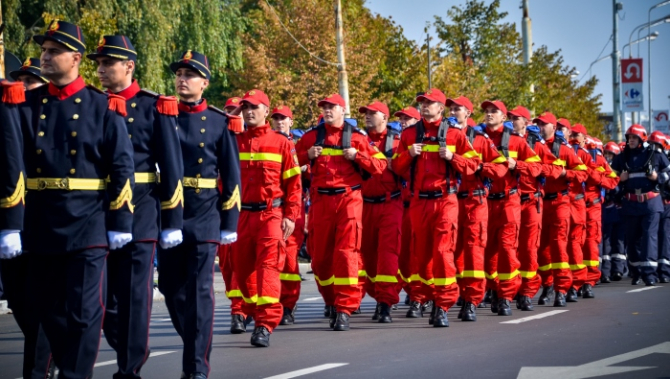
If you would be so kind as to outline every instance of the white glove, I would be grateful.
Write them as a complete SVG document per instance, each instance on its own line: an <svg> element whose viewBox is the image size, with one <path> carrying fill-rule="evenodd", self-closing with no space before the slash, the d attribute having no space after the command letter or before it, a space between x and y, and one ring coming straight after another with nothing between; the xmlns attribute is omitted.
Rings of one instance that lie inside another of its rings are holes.
<svg viewBox="0 0 670 379"><path fill-rule="evenodd" d="M109 243L109 249L114 250L118 249L122 247L132 240L132 233L127 233L112 231L107 232Z"/></svg>
<svg viewBox="0 0 670 379"><path fill-rule="evenodd" d="M226 245L233 243L237 241L237 234L238 233L229 231L223 230L220 232L221 240L221 244Z"/></svg>
<svg viewBox="0 0 670 379"><path fill-rule="evenodd" d="M16 257L22 253L22 247L19 230L2 230L0 233L0 259L10 259Z"/></svg>
<svg viewBox="0 0 670 379"><path fill-rule="evenodd" d="M160 245L163 249L169 249L178 245L183 242L183 237L182 230L178 229L166 229L161 232Z"/></svg>

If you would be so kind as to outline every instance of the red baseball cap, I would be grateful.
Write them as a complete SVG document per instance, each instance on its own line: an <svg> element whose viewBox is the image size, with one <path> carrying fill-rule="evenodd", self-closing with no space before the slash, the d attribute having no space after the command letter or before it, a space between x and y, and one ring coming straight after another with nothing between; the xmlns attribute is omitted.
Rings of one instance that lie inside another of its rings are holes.
<svg viewBox="0 0 670 379"><path fill-rule="evenodd" d="M468 118L466 122L467 122L467 126L473 127L477 125L476 124L474 120L472 118Z"/></svg>
<svg viewBox="0 0 670 379"><path fill-rule="evenodd" d="M253 89L244 94L244 95L240 101L240 103L247 102L253 105L263 104L268 107L270 106L270 102L268 96L262 91L257 89Z"/></svg>
<svg viewBox="0 0 670 379"><path fill-rule="evenodd" d="M344 108L346 104L343 98L337 93L335 93L318 102L318 106L320 107L327 103L335 105L339 105Z"/></svg>
<svg viewBox="0 0 670 379"><path fill-rule="evenodd" d="M361 107L359 109L359 113L366 113L368 110L381 112L387 116L387 118L389 117L390 113L388 108L387 105L381 102L377 101L374 102L367 106Z"/></svg>
<svg viewBox="0 0 670 379"><path fill-rule="evenodd" d="M416 100L417 102L421 102L426 99L430 101L438 102L446 105L446 97L443 92L436 88L431 88L426 92L422 95L417 96Z"/></svg>
<svg viewBox="0 0 670 379"><path fill-rule="evenodd" d="M568 129L572 129L572 127L569 121L565 118L561 118L557 120L557 125L563 127L567 127ZM586 134L585 131L584 134Z"/></svg>
<svg viewBox="0 0 670 379"><path fill-rule="evenodd" d="M533 119L533 123L537 123L538 120L544 122L542 123L551 124L555 126L557 125L557 121L555 116L552 113L548 112L544 112L537 117Z"/></svg>
<svg viewBox="0 0 670 379"><path fill-rule="evenodd" d="M402 115L412 118L419 120L421 117L417 109L413 107L406 107L401 110L394 113L394 116L399 117Z"/></svg>
<svg viewBox="0 0 670 379"><path fill-rule="evenodd" d="M515 108L509 111L508 110L508 115L520 117L524 117L527 121L531 119L530 111L528 109L520 105Z"/></svg>
<svg viewBox="0 0 670 379"><path fill-rule="evenodd" d="M291 119L293 119L293 116L291 110L288 106L281 105L273 109L270 117L272 117L276 114L282 115Z"/></svg>
<svg viewBox="0 0 670 379"><path fill-rule="evenodd" d="M496 100L492 101L484 101L481 105L482 110L485 110L488 106L492 106L496 108L502 112L503 114L507 115L507 109L505 105L502 101Z"/></svg>
<svg viewBox="0 0 670 379"><path fill-rule="evenodd" d="M571 131L573 133L580 133L586 136L588 134L586 128L581 124L574 124L576 125L572 126ZM565 125L561 123L560 119L559 121L559 125Z"/></svg>
<svg viewBox="0 0 670 379"><path fill-rule="evenodd" d="M237 108L240 104L241 99L238 97L230 97L226 102L224 106L224 108L233 107Z"/></svg>
<svg viewBox="0 0 670 379"><path fill-rule="evenodd" d="M446 106L451 106L451 104L455 104L461 106L463 106L471 112L473 111L473 106L471 102L468 98L464 96L461 96L454 99L450 98L449 97L446 101Z"/></svg>

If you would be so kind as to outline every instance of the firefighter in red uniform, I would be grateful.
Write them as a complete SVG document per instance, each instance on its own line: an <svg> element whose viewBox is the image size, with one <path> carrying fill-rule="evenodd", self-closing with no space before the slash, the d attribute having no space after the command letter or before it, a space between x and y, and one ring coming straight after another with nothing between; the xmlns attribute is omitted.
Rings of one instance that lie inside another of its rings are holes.
<svg viewBox="0 0 670 379"><path fill-rule="evenodd" d="M538 302L539 305L549 304L551 293L555 290L554 306L566 307L565 296L571 285L572 277L568 260L567 246L570 221L570 202L568 194L568 184L570 180L584 181L588 175L587 168L568 145L567 141L556 135L557 121L553 114L545 112L532 121L538 126L547 146L554 156L558 158L553 164L558 165L563 168L559 179L546 178L545 191L543 198L543 220L538 259L540 275L542 279L543 291Z"/></svg>
<svg viewBox="0 0 670 379"><path fill-rule="evenodd" d="M557 158L549 151L536 126L531 126L531 118L530 113L524 106L518 106L514 109L509 111L508 115L513 123L514 131L521 136L525 137L531 147L541 159L542 173L540 177L520 176L519 181L519 191L521 203L521 228L519 232L519 244L517 253L520 264L519 270L521 278L521 284L519 288L516 307L524 311L533 311L532 298L538 291L541 285L541 279L537 272L538 266L538 260L537 255L542 227L542 198L544 191L544 182L547 178L558 179L562 171L562 167L554 164Z"/></svg>
<svg viewBox="0 0 670 379"><path fill-rule="evenodd" d="M434 327L448 327L447 312L456 302L459 290L456 281L456 268L454 262L454 252L456 243L458 214L457 187L458 175L473 175L478 170L481 161L464 134L458 128L450 128L447 119L443 118L447 98L439 89L431 89L416 99L421 104L422 120L402 133L400 144L393 162L393 169L399 175L403 176L409 173L410 188L413 192L410 207L413 240L412 255L416 270L410 278L421 282L421 286L412 290L410 310L407 312L417 317L421 317L421 303L426 300L434 299L434 304L429 321Z"/></svg>
<svg viewBox="0 0 670 379"><path fill-rule="evenodd" d="M478 170L472 175L461 175L461 181L457 196L459 205L458 222L462 229L457 242L455 253L455 259L457 270L457 281L460 291L460 296L463 301L458 317L464 321L476 321L476 308L483 299L486 285L484 266L484 258L487 239L488 211L486 182L502 179L508 171L507 160L499 154L492 142L487 136L468 125L468 117L472 114L473 106L468 98L462 96L454 99L448 99L446 104L449 108L450 116L456 118L457 124L451 127L461 130L478 154L482 162Z"/></svg>
<svg viewBox="0 0 670 379"><path fill-rule="evenodd" d="M322 110L325 122L309 130L297 143L298 160L300 165L312 164L310 235L314 271L317 284L327 306L330 306L330 326L337 331L349 330L349 317L360 305L361 293L358 287L358 277L362 231L362 221L363 199L360 191L364 176L379 174L387 167L386 157L372 145L365 132L359 130L344 120L345 100L338 94L334 94L317 103Z"/></svg>
<svg viewBox="0 0 670 379"><path fill-rule="evenodd" d="M301 193L300 168L296 162L294 145L287 137L272 130L266 119L270 111L269 99L262 91L255 89L247 92L240 102L241 112L248 130L236 136L239 150L242 181L242 201L237 243L233 244L231 251L234 274L238 281L243 296L245 313L254 315L255 329L251 338L251 344L260 347L269 347L269 336L282 319L282 306L279 301L281 290L280 273L283 268L285 257L286 241L293 232L297 218L301 208Z"/></svg>
<svg viewBox="0 0 670 379"><path fill-rule="evenodd" d="M382 173L374 175L368 180L363 183L362 193L364 202L363 209L363 232L361 248L361 252L367 277L365 288L367 293L377 301L377 307L372 319L381 323L392 323L391 306L399 302L397 286L398 260L401 243L401 232L403 208L401 194L401 185L400 178L387 167ZM390 160L395 152L400 140L400 135L387 127L389 112L387 105L377 101L367 106L359 108L359 113L365 114L365 122L369 138L380 151Z"/></svg>
<svg viewBox="0 0 670 379"><path fill-rule="evenodd" d="M508 171L504 178L493 182L488 198L489 214L488 236L490 240L501 242L487 244L485 253L487 285L492 291L491 304L491 311L502 316L508 316L512 314L511 303L521 285L521 279L519 270L520 264L517 256L517 252L521 215L521 208L520 197L518 193L518 178L522 176L539 177L542 171L541 160L522 137L515 133L509 128L503 125L507 114L507 109L502 101L484 101L481 106L486 116L486 132L500 152L508 161Z"/></svg>

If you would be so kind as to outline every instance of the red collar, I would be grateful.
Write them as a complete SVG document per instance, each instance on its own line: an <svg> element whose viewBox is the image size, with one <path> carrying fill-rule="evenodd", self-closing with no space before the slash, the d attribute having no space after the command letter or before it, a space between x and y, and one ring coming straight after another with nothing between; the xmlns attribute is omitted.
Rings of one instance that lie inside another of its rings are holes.
<svg viewBox="0 0 670 379"><path fill-rule="evenodd" d="M257 127L249 128L248 131L249 135L255 137L266 134L267 133L271 130L269 123L264 124L266 125L262 125Z"/></svg>
<svg viewBox="0 0 670 379"><path fill-rule="evenodd" d="M329 124L325 124L326 130L330 132L330 133L334 133L338 132L342 130L344 124L337 126Z"/></svg>
<svg viewBox="0 0 670 379"><path fill-rule="evenodd" d="M178 107L179 111L185 112L188 113L198 113L203 111L207 108L207 104L206 99L203 99L202 103L199 104L194 106L190 106L182 102L179 102Z"/></svg>
<svg viewBox="0 0 670 379"><path fill-rule="evenodd" d="M428 122L427 120L423 119L422 120L423 123L425 128L428 129L438 129L442 121L442 118L439 118L439 119L433 122Z"/></svg>
<svg viewBox="0 0 670 379"><path fill-rule="evenodd" d="M485 130L488 135L492 138L501 134L503 133L504 127L502 124L497 130L495 130L487 126Z"/></svg>
<svg viewBox="0 0 670 379"><path fill-rule="evenodd" d="M58 100L64 100L68 98L81 90L86 87L84 80L79 76L75 80L64 87L60 89L52 83L50 82L48 86L48 90L49 94L58 98Z"/></svg>
<svg viewBox="0 0 670 379"><path fill-rule="evenodd" d="M115 94L121 96L126 100L126 101L136 96L137 93L141 90L136 80L133 80L132 84L127 88Z"/></svg>
<svg viewBox="0 0 670 379"><path fill-rule="evenodd" d="M555 138L555 136L553 136L549 139L545 139L545 143L550 144L552 144L554 142Z"/></svg>
<svg viewBox="0 0 670 379"><path fill-rule="evenodd" d="M383 139L384 139L388 132L388 131L389 130L385 129L381 132L377 132L370 130L368 130L368 135L372 141L378 142L379 141Z"/></svg>

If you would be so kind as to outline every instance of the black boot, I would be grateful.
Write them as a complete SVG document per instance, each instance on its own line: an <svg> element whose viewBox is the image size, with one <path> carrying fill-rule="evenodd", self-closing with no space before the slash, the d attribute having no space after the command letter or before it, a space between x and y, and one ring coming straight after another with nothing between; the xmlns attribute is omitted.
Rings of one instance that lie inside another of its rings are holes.
<svg viewBox="0 0 670 379"><path fill-rule="evenodd" d="M438 306L434 305L435 310L434 315L433 327L448 327L449 325L447 317L447 311Z"/></svg>
<svg viewBox="0 0 670 379"><path fill-rule="evenodd" d="M349 320L350 316L345 313L341 312L338 312L337 315L333 329L333 330L338 331L348 331L349 329Z"/></svg>
<svg viewBox="0 0 670 379"><path fill-rule="evenodd" d="M602 275L600 279L600 281L602 284L606 284L611 283L610 277L608 276Z"/></svg>
<svg viewBox="0 0 670 379"><path fill-rule="evenodd" d="M324 308L324 317L329 318L330 318L331 311L331 307L327 305Z"/></svg>
<svg viewBox="0 0 670 379"><path fill-rule="evenodd" d="M465 304L462 304L457 317L458 319L462 319L464 311L465 311Z"/></svg>
<svg viewBox="0 0 670 379"><path fill-rule="evenodd" d="M456 304L457 306L462 307L464 304L464 300L460 297L459 297Z"/></svg>
<svg viewBox="0 0 670 379"><path fill-rule="evenodd" d="M380 307L381 303L377 303L375 310L371 319L374 321L378 321L379 319L380 311Z"/></svg>
<svg viewBox="0 0 670 379"><path fill-rule="evenodd" d="M548 287L543 287L543 288L542 292L538 301L538 305L546 305L550 304L551 300L551 296L553 296L554 290L553 291L553 286L546 286Z"/></svg>
<svg viewBox="0 0 670 379"><path fill-rule="evenodd" d="M207 379L207 375L203 373L195 372L197 373L192 373L189 377L189 379Z"/></svg>
<svg viewBox="0 0 670 379"><path fill-rule="evenodd" d="M487 290L485 293L485 296L483 300L478 306L478 308L486 308L488 304L491 304L491 290Z"/></svg>
<svg viewBox="0 0 670 379"><path fill-rule="evenodd" d="M407 319L408 318L419 318L423 317L423 314L421 310L421 304L417 301L412 301L410 305L410 307L406 314Z"/></svg>
<svg viewBox="0 0 670 379"><path fill-rule="evenodd" d="M429 300L422 304L421 310L425 313L426 312L430 312L434 306L434 302L433 300Z"/></svg>
<svg viewBox="0 0 670 379"><path fill-rule="evenodd" d="M577 297L582 297L583 295L583 284L577 291Z"/></svg>
<svg viewBox="0 0 670 379"><path fill-rule="evenodd" d="M476 315L476 308L474 304L470 302L466 302L464 305L462 312L462 321L475 321L477 320Z"/></svg>
<svg viewBox="0 0 670 379"><path fill-rule="evenodd" d="M611 275L610 277L612 281L621 281L623 277L623 274L617 272L612 274Z"/></svg>
<svg viewBox="0 0 670 379"><path fill-rule="evenodd" d="M520 305L517 307L523 311L533 311L534 309L532 303L532 299L528 296L520 296L518 303Z"/></svg>
<svg viewBox="0 0 670 379"><path fill-rule="evenodd" d="M329 316L329 325L331 329L334 328L335 323L337 316L336 308L333 306L331 306L330 309Z"/></svg>
<svg viewBox="0 0 670 379"><path fill-rule="evenodd" d="M500 316L508 316L512 315L511 302L510 300L500 298L498 302L498 313L496 313Z"/></svg>
<svg viewBox="0 0 670 379"><path fill-rule="evenodd" d="M566 302L578 302L578 296L577 292L574 288L570 288L567 294L566 298Z"/></svg>
<svg viewBox="0 0 670 379"><path fill-rule="evenodd" d="M409 306L410 304L410 299L409 295L406 294L404 302L404 304Z"/></svg>
<svg viewBox="0 0 670 379"><path fill-rule="evenodd" d="M645 282L645 286L655 286L656 282L656 280L652 278L653 279L648 279L643 282Z"/></svg>
<svg viewBox="0 0 670 379"><path fill-rule="evenodd" d="M660 279L660 283L661 283L665 284L670 283L670 277L661 277Z"/></svg>
<svg viewBox="0 0 670 379"><path fill-rule="evenodd" d="M584 299L595 298L595 297L592 286L591 285L587 283L582 286L582 295Z"/></svg>
<svg viewBox="0 0 670 379"><path fill-rule="evenodd" d="M261 326L255 328L250 341L253 346L262 347L269 347L269 343L270 333L266 327Z"/></svg>
<svg viewBox="0 0 670 379"><path fill-rule="evenodd" d="M633 276L631 283L633 285L637 285L641 283L642 282L640 278L641 277L635 276Z"/></svg>
<svg viewBox="0 0 670 379"><path fill-rule="evenodd" d="M245 333L246 331L246 325L244 315L234 314L231 317L231 326L230 330L231 334L238 334Z"/></svg>
<svg viewBox="0 0 670 379"><path fill-rule="evenodd" d="M280 320L280 325L293 325L295 321L294 316L294 312L290 308L284 307L283 311L283 315L281 321Z"/></svg>
<svg viewBox="0 0 670 379"><path fill-rule="evenodd" d="M557 291L555 297L553 306L556 307L566 307L566 295L559 291Z"/></svg>
<svg viewBox="0 0 670 379"><path fill-rule="evenodd" d="M379 308L379 313L378 322L381 323L392 323L391 311L391 307L387 304L383 303L380 303Z"/></svg>
<svg viewBox="0 0 670 379"><path fill-rule="evenodd" d="M492 291L491 296L491 312L495 314L499 313L498 312L499 299L498 298L497 293L496 291Z"/></svg>
<svg viewBox="0 0 670 379"><path fill-rule="evenodd" d="M436 306L433 306L431 313L429 317L429 325L433 325L434 323L436 313L440 308Z"/></svg>

